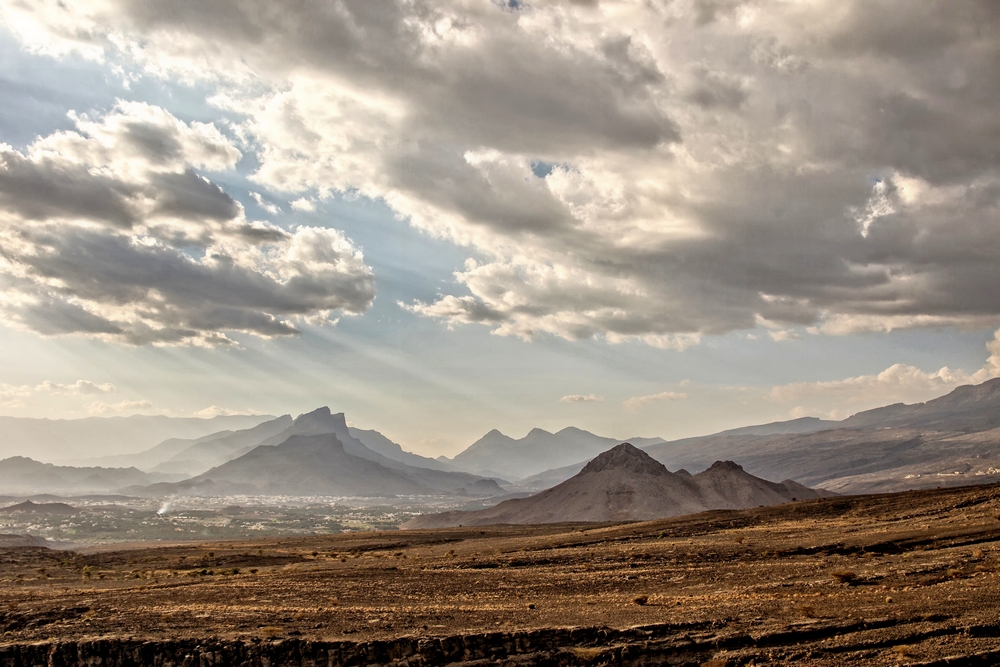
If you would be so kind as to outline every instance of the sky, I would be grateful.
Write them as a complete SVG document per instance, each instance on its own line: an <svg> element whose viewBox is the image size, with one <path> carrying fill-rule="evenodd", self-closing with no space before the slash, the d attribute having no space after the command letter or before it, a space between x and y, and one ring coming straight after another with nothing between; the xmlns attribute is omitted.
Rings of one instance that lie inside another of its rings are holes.
<svg viewBox="0 0 1000 667"><path fill-rule="evenodd" d="M922 401L1000 375L1000 5L990 0L637 0L633 1L343 0L185 2L180 0L0 1L0 415L58 418L129 415L299 414L323 404L423 455L453 455L493 427L518 438L534 427L556 430L572 425L604 435L681 437L800 416L839 418L883 404Z"/></svg>

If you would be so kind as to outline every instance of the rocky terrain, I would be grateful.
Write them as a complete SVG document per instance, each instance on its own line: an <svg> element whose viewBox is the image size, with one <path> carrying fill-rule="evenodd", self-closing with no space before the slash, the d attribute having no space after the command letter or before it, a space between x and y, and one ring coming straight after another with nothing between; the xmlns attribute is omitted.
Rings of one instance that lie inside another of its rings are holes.
<svg viewBox="0 0 1000 667"><path fill-rule="evenodd" d="M653 522L451 529L200 543L80 553L24 548L0 550L0 580L6 605L0 612L0 665L245 664L249 665L480 664L496 661L522 665L621 664L733 665L770 664L838 665L849 664L898 665L996 664L1000 648L1000 486L984 486L883 495L829 498L741 511L719 511Z"/></svg>
<svg viewBox="0 0 1000 667"><path fill-rule="evenodd" d="M552 488L528 497L506 500L492 507L476 511L455 511L418 516L402 525L404 529L501 524L536 524L581 521L629 521L659 519L715 509L739 509L777 504L829 495L790 481L775 483L749 475L738 465L730 461L717 463L696 476L683 471L672 473L644 452L627 443L622 443L593 459L574 477Z"/></svg>

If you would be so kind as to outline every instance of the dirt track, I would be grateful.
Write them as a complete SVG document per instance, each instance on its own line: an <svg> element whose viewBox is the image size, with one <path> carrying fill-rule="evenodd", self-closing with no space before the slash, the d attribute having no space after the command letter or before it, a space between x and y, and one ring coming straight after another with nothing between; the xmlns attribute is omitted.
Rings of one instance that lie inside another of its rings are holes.
<svg viewBox="0 0 1000 667"><path fill-rule="evenodd" d="M510 660L523 664L657 663L676 664L761 664L790 661L806 664L1000 664L1000 487L988 486L814 501L739 512L715 512L665 521L613 526L576 525L393 532L151 548L80 555L26 548L0 551L4 605L0 611L0 664L79 664L81 645L119 664L135 663L139 645L170 662L201 653L217 655L216 664L347 663L398 660L432 665L474 659ZM976 656L961 662L935 662L951 656ZM89 645L80 644L101 638L112 641Z"/></svg>

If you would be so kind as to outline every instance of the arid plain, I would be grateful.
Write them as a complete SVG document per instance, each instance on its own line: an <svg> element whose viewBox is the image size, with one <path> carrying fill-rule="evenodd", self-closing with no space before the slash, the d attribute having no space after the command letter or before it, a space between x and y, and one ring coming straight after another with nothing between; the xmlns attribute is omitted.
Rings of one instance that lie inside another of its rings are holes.
<svg viewBox="0 0 1000 667"><path fill-rule="evenodd" d="M201 543L73 553L31 548L5 549L0 554L4 608L0 612L0 664L317 664L498 662L512 664L817 664L996 664L1000 652L1000 485L833 498L741 511L719 511L666 520L614 525L572 524L526 527L486 527Z"/></svg>

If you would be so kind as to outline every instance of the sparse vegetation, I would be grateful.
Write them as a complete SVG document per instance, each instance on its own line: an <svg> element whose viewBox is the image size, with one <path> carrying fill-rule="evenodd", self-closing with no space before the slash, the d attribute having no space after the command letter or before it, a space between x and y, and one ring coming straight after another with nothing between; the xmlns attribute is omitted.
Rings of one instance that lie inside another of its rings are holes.
<svg viewBox="0 0 1000 667"><path fill-rule="evenodd" d="M212 543L116 552L102 551L85 557L39 550L0 552L0 585L4 585L7 618L52 619L7 631L5 643L46 641L57 627L60 638L127 635L142 639L213 636L255 638L365 640L408 636L500 633L558 627L635 627L688 628L705 646L691 664L728 659L731 664L808 663L807 654L836 648L836 656L863 654L860 665L911 658L890 647L902 636L922 661L985 648L1000 617L995 604L1000 585L993 571L981 572L1000 534L987 509L995 489L930 492L878 499L842 498L788 508L764 508L716 516L685 517L656 524L629 524L580 532L579 527L509 527L487 531L461 529L432 532L392 532ZM608 647L584 643L561 654L582 663L606 661ZM767 646L714 653L713 640L732 642L743 636L770 636ZM735 548L730 523L737 520L754 549ZM972 546L959 546L967 533L982 543L983 558L976 560ZM858 620L888 619L893 625L858 625ZM905 541L905 551L880 547ZM185 577L159 586L171 574Z"/></svg>
<svg viewBox="0 0 1000 667"><path fill-rule="evenodd" d="M830 573L830 576L840 583L845 584L852 585L857 582L859 577L857 573L849 570L835 570Z"/></svg>

